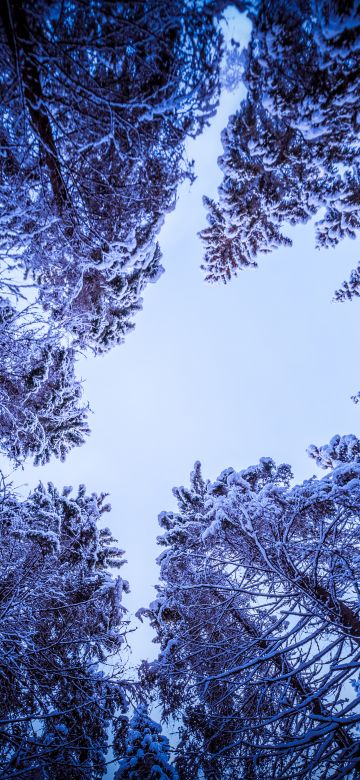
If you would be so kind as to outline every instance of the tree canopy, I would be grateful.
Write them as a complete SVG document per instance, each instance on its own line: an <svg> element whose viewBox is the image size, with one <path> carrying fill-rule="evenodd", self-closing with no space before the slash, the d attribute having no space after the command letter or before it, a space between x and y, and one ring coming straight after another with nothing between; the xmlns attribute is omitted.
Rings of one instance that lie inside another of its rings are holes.
<svg viewBox="0 0 360 780"><path fill-rule="evenodd" d="M103 351L120 342L132 325L132 317L141 306L141 292L148 281L155 281L162 271L156 238L166 212L174 207L177 185L188 171L183 160L183 144L187 135L197 135L214 112L217 100L220 36L211 14L206 12L206 1L185 0L115 3L104 0L98 3L20 0L3 4L0 12L1 70L0 92L1 170L1 199L3 234L0 253L5 262L18 265L35 278L41 303L80 346Z"/></svg>
<svg viewBox="0 0 360 780"><path fill-rule="evenodd" d="M123 552L103 522L107 495L40 485L23 499L3 478L0 484L0 774L3 779L56 780L101 780L112 761L116 780L269 780L354 780L360 776L360 658L359 567L360 439L350 434L308 449L311 457L327 474L294 484L290 466L265 458L240 472L228 467L214 482L204 479L197 461L188 487L174 489L179 511L160 513L160 581L154 603L139 612L148 618L160 647L157 660L143 662L135 682L127 666L128 620L122 598L129 584L113 572L124 564ZM175 207L179 183L195 175L186 154L186 139L198 137L217 109L223 41L218 19L228 4L225 0L5 0L0 7L0 450L18 466L29 456L42 466L54 456L64 460L72 447L83 444L90 428L75 365L80 354L102 354L123 341L142 305L143 290L163 273L158 236L167 213ZM218 161L223 175L218 201L205 197L209 225L201 232L207 281L227 281L241 269L256 266L259 255L291 244L286 227L316 217L316 246L329 247L357 234L360 224L360 7L355 0L236 0L235 5L250 15L253 25L250 43L240 62L247 95L222 133L223 153ZM168 739L148 712L155 696L164 722L173 717L180 725L174 761ZM334 294L338 301L360 296L360 265Z"/></svg>
<svg viewBox="0 0 360 780"><path fill-rule="evenodd" d="M74 374L78 351L104 352L120 342L134 326L133 317L142 307L142 293L148 282L155 282L163 271L157 238L166 213L175 206L178 183L193 174L184 154L184 139L198 134L215 111L218 99L221 35L207 0L128 2L108 2L8 0L0 8L0 214L2 229L0 243L2 310L0 354L4 368L0 383L0 439L2 450L18 463L31 454L41 464L54 454L62 458L71 447L82 443L87 432L86 406L80 403L81 387Z"/></svg>
<svg viewBox="0 0 360 780"><path fill-rule="evenodd" d="M259 464L240 471L228 467L215 482L204 481L198 462L192 473L190 487L175 489L179 512L162 512L158 518L164 533L158 542L166 548L160 556L160 582L157 599L146 611L161 647L158 659L145 670L150 687L155 686L165 715L182 719L176 765L181 779L188 780L241 777L266 778L356 778L360 769L359 720L359 697L350 686L359 668L360 625L358 587L360 464L360 441L353 436L334 438L328 447L310 449L313 458L332 470L320 479L316 477L294 486L289 465L276 466L270 458L262 458Z"/></svg>
<svg viewBox="0 0 360 780"><path fill-rule="evenodd" d="M102 778L105 771L110 735L116 752L120 750L130 687L126 680L124 646L126 623L122 595L128 584L120 577L113 577L110 570L122 565L123 552L116 546L109 529L98 525L103 513L109 509L104 496L88 495L83 485L73 498L69 487L60 493L50 484L46 489L41 483L25 501L20 499L3 483L0 514L0 603L1 607L0 656L1 701L0 706L0 772L2 778L23 777L32 780L60 780L65 776L73 780Z"/></svg>
<svg viewBox="0 0 360 780"><path fill-rule="evenodd" d="M223 152L218 161L224 178L220 186L218 204L205 197L209 225L201 233L205 248L204 270L209 281L227 281L241 269L256 265L258 257L282 245L291 245L291 240L282 228L308 220L321 211L316 227L316 247L332 247L345 237L355 238L360 225L359 152L360 17L358 5L355 1L302 0L285 4L279 0L254 4L251 40L244 58L244 81L248 94L222 134ZM351 297L351 285L346 288L346 297Z"/></svg>

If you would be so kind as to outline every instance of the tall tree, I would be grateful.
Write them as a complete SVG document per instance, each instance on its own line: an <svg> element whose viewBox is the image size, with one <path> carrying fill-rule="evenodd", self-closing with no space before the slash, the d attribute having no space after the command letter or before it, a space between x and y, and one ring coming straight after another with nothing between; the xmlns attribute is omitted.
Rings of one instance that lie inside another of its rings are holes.
<svg viewBox="0 0 360 780"><path fill-rule="evenodd" d="M358 150L360 61L360 10L355 0L343 3L338 0L302 0L285 5L279 0L254 3L252 36L244 61L244 79L249 94L223 133L223 154L218 160L224 176L220 189L218 205L207 199L209 226L201 232L205 247L204 268L209 281L227 281L242 268L256 264L258 256L290 241L281 231L282 226L306 221L323 208L325 213L316 224L316 243L318 247L333 246L345 237L354 238L360 225L359 154ZM351 285L345 293L351 296Z"/></svg>
<svg viewBox="0 0 360 780"><path fill-rule="evenodd" d="M162 269L156 237L166 212L175 205L177 183L189 172L183 160L183 142L188 135L197 135L216 108L221 39L206 0L149 0L145 2L101 2L25 0L7 0L0 8L1 76L0 80L1 201L3 232L1 255L5 261L15 263L36 279L41 303L81 347L87 346L101 352L120 342L131 326L132 316L141 306L141 292L148 281L155 281Z"/></svg>
<svg viewBox="0 0 360 780"><path fill-rule="evenodd" d="M0 321L0 355L3 368L0 380L0 449L18 462L28 455L43 463L53 454L63 458L70 447L83 442L87 429L85 407L80 404L81 386L73 373L77 352L89 349L101 353L122 342L142 304L142 293L147 283L156 281L163 270L157 237L166 213L175 206L177 185L187 176L192 176L191 167L184 159L184 143L187 136L196 136L217 108L221 36L208 0L155 0L123 2L56 0L6 0L0 7L0 215L2 230L0 241L0 276L1 310L8 313ZM27 285L20 285L21 273L27 277Z"/></svg>
<svg viewBox="0 0 360 780"><path fill-rule="evenodd" d="M125 611L120 599L128 583L111 575L111 569L122 565L122 551L117 548L109 530L98 525L103 513L109 509L104 495L87 495L84 486L80 487L77 496L71 497L71 488L66 488L61 495L51 484L46 488L41 485L25 500L20 500L5 484L2 491L0 533L0 609L1 613L0 652L1 699L0 706L0 773L2 778L21 777L37 780L60 780L65 776L73 780L102 778L106 767L106 755L111 732L116 755L120 752L127 705L127 685L125 677L123 647L126 629Z"/></svg>
<svg viewBox="0 0 360 780"><path fill-rule="evenodd" d="M158 597L147 612L161 647L157 661L144 667L144 679L158 691L164 714L182 718L177 765L180 777L191 780L240 777L267 778L356 778L360 770L360 746L357 729L360 720L359 697L350 684L359 671L360 623L358 589L360 465L359 461L360 441L353 437L335 437L328 448L312 448L311 454L333 469L321 479L315 478L291 487L291 469L286 464L277 468L272 460L264 457L259 464L239 472L227 468L214 483L203 481L198 463L191 476L191 487L174 490L180 511L160 513L159 521L165 532L158 542L166 548L159 559L161 575Z"/></svg>

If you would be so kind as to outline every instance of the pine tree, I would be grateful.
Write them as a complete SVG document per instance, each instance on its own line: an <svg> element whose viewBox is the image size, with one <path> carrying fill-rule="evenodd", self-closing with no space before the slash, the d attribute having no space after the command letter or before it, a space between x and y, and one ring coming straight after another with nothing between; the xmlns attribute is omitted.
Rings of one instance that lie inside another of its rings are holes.
<svg viewBox="0 0 360 780"><path fill-rule="evenodd" d="M175 207L177 186L193 173L184 156L185 138L198 135L215 111L218 99L221 37L209 0L149 0L145 2L95 2L44 0L10 0L0 6L0 216L2 227L0 242L2 312L13 311L0 320L0 449L18 462L31 455L37 464L47 462L52 453L63 459L71 447L82 443L87 432L86 407L80 404L81 386L75 377L74 366L78 352L102 353L121 343L134 326L134 317L142 307L142 294L148 283L156 282L163 271L158 236L166 214Z"/></svg>
<svg viewBox="0 0 360 780"><path fill-rule="evenodd" d="M179 512L160 513L159 520L165 534L158 540L165 548L159 559L161 578L157 599L147 611L160 646L158 660L144 667L144 680L157 691L165 715L181 719L176 766L183 780L242 778L289 780L294 777L306 780L319 775L324 778L356 778L360 767L360 747L357 729L360 719L358 697L349 695L349 683L359 671L360 620L357 588L358 572L360 475L358 453L360 442L353 436L334 438L328 447L311 448L311 454L332 470L321 479L314 478L291 487L291 468L285 464L277 467L270 458L263 458L258 465L237 472L229 467L212 483L203 481L198 463L191 476L191 489L175 489Z"/></svg>
<svg viewBox="0 0 360 780"><path fill-rule="evenodd" d="M103 495L87 495L83 485L73 498L69 487L61 494L50 484L47 489L41 484L26 500L20 500L4 483L1 504L0 542L1 548L0 573L1 628L0 633L0 673L2 694L0 705L0 773L2 777L25 777L31 780L61 780L65 776L73 780L102 778L104 774L110 733L113 737L115 753L120 752L127 705L127 684L124 678L123 646L126 629L125 611L120 599L128 583L111 575L111 568L122 566L122 554L108 529L97 527L101 517L109 508Z"/></svg>
<svg viewBox="0 0 360 780"><path fill-rule="evenodd" d="M38 284L41 303L81 347L101 352L122 341L141 305L140 293L147 283L156 280L162 270L157 235L166 213L175 206L177 184L190 172L183 159L183 145L187 135L196 136L213 113L217 102L221 39L206 0L125 2L84 4L81 0L48 3L43 0L11 1L0 6L1 73L0 95L3 108L0 116L1 160L1 200L3 232L0 248L2 261L19 265Z"/></svg>
<svg viewBox="0 0 360 780"><path fill-rule="evenodd" d="M150 718L145 705L138 705L129 723L126 739L126 745L125 756L120 762L119 768L115 774L114 780L177 780L177 774L169 762L169 755L170 751L168 739L161 732L161 726Z"/></svg>
<svg viewBox="0 0 360 780"><path fill-rule="evenodd" d="M244 61L244 81L249 92L235 116L231 117L222 138L224 151L219 161L224 178L219 190L219 204L209 204L209 227L200 232L206 246L204 267L209 281L226 281L236 272L249 265L255 265L256 257L290 241L280 233L282 226L308 220L323 207L326 213L316 224L316 246L321 247L334 246L345 237L355 238L360 225L360 203L358 147L358 117L360 61L360 17L358 3L321 0L315 4L307 0L285 4L277 0L255 3L252 10L253 28L251 39ZM214 207L219 215L214 224Z"/></svg>
<svg viewBox="0 0 360 780"><path fill-rule="evenodd" d="M1 358L0 381L0 451L18 463L32 455L36 464L48 462L52 454L63 460L70 449L83 443L89 431L87 423L87 407L81 403L82 387L75 375L75 353L73 349L57 345L57 333L53 333L33 316L31 308L18 311L9 299L0 298L0 350Z"/></svg>

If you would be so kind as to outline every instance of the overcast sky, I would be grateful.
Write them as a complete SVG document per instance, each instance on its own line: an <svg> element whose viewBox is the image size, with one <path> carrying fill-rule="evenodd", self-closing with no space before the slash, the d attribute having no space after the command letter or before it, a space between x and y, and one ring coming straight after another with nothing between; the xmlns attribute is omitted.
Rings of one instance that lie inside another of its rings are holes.
<svg viewBox="0 0 360 780"><path fill-rule="evenodd" d="M217 116L203 135L188 145L189 156L195 159L197 180L191 188L186 183L180 191L177 209L168 217L160 238L166 273L145 291L143 311L137 315L135 332L128 336L126 343L102 358L83 360L78 366L92 410L90 421L92 434L85 446L72 452L63 465L54 462L34 470L31 466L12 474L13 483L26 493L40 481L53 481L57 486L86 484L88 491L109 491L113 512L105 518L127 554L128 564L124 572L132 591L125 604L133 611L153 600L157 573L157 515L161 510L174 508L172 486L187 483L195 459L202 460L204 476L214 479L224 467L244 468L266 455L292 464L297 481L309 476L317 470L305 451L309 443L324 444L336 433L359 433L360 406L354 406L349 397L360 388L358 352L355 348L359 307L358 300L348 304L332 304L332 294L359 261L353 241L345 241L335 250L314 250L314 225L300 226L287 232L294 242L293 248L284 248L262 258L258 270L243 272L227 286L205 285L201 271L202 249L197 233L206 224L201 195L215 196L221 177L216 160L221 151L220 132L240 101L240 91L224 95ZM151 653L151 634L146 626L133 634L134 661Z"/></svg>

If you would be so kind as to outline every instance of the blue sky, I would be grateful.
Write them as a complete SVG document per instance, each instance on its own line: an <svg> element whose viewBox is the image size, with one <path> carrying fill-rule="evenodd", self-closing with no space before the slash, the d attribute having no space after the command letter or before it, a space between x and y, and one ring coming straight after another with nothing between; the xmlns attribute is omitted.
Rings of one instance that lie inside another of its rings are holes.
<svg viewBox="0 0 360 780"><path fill-rule="evenodd" d="M267 454L279 462L291 462L297 481L309 476L317 470L304 451L310 443L323 444L336 433L359 433L360 406L353 405L349 397L360 388L360 376L355 339L360 303L332 304L332 294L359 261L353 241L345 241L335 250L314 250L314 225L288 229L294 245L261 258L259 270L243 272L226 287L205 285L201 271L202 247L197 232L206 224L201 195L214 196L222 176L215 161L221 152L220 132L239 103L240 92L224 94L217 116L203 135L188 145L188 154L195 159L196 183L182 186L176 210L168 216L160 237L166 273L145 291L143 311L136 318L136 328L123 345L102 358L82 360L78 367L92 411L89 422L93 432L86 445L70 454L64 464L52 462L47 467L29 467L12 474L13 484L26 493L40 481L52 481L58 486L85 483L89 491L109 491L113 512L105 518L127 554L128 564L124 573L130 581L131 593L125 604L133 611L151 601L157 576L157 515L161 510L175 508L171 490L174 485L186 484L195 459L201 460L205 477L214 478L224 467L244 468ZM132 635L134 662L152 652L150 630L145 626Z"/></svg>

